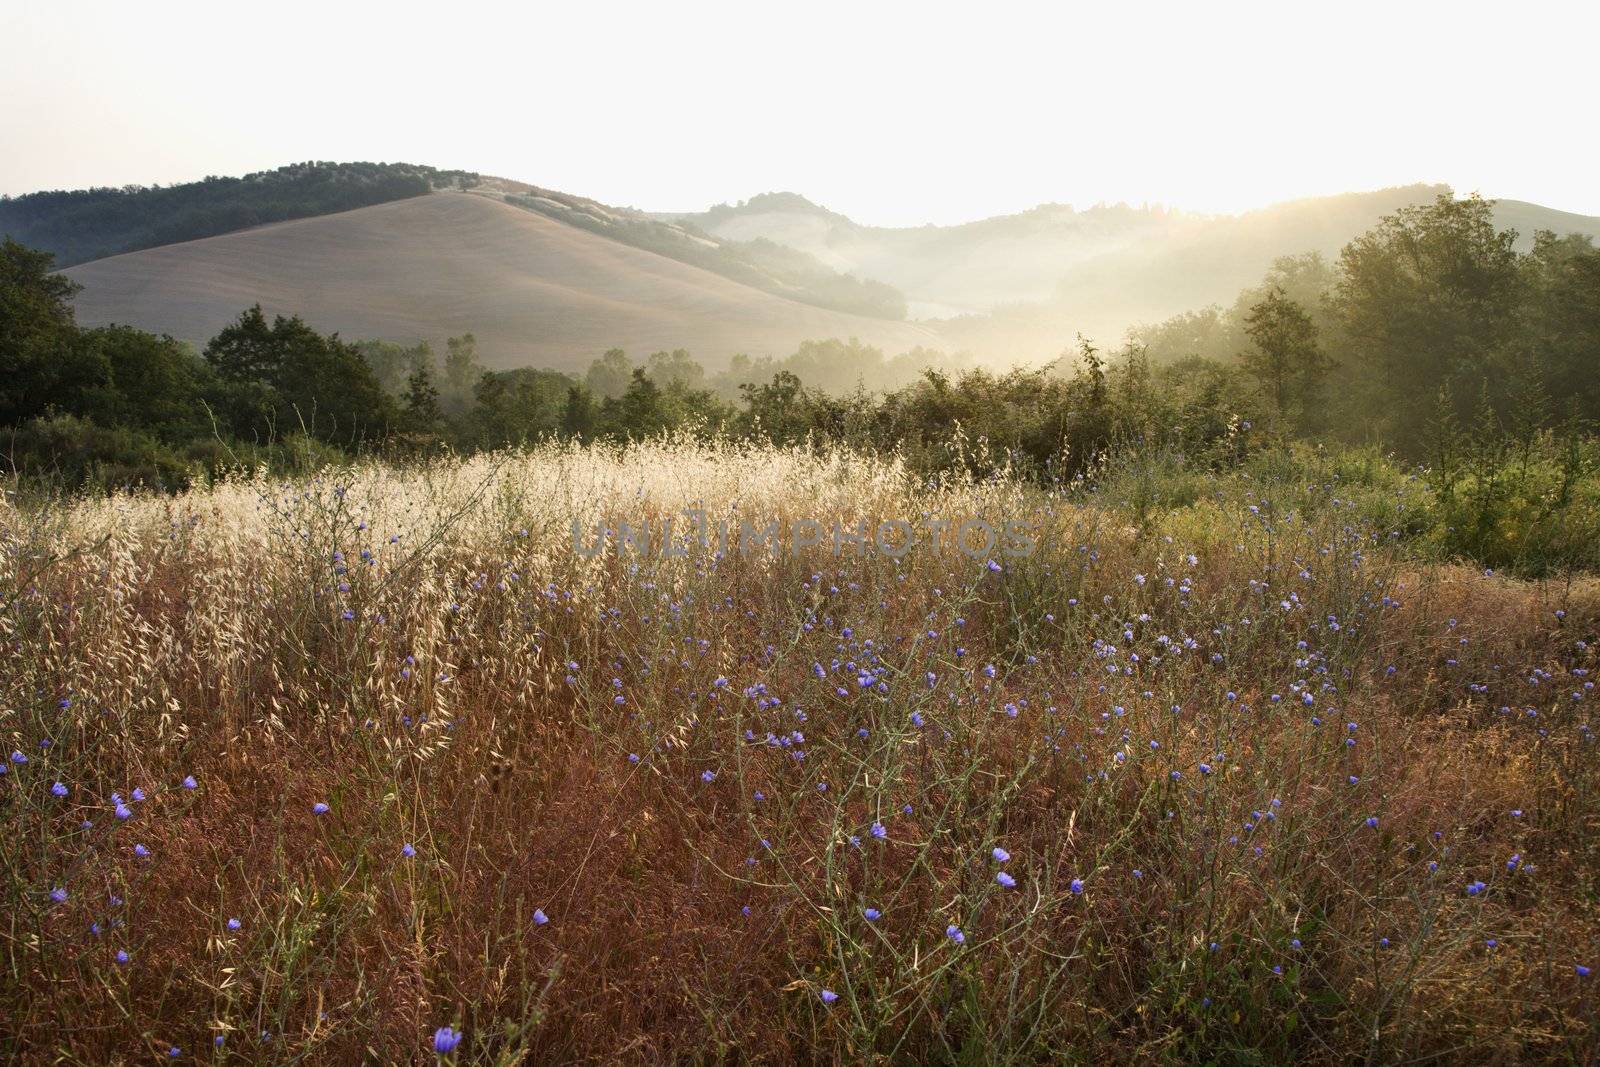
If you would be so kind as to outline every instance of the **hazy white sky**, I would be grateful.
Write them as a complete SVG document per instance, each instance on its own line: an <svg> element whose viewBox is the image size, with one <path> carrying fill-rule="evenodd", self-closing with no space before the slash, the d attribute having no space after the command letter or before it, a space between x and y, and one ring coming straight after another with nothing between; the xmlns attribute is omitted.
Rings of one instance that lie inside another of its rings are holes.
<svg viewBox="0 0 1600 1067"><path fill-rule="evenodd" d="M792 189L868 223L956 222L1054 201L1086 206L1098 201L1159 202L1200 211L1234 211L1292 197L1426 181L1600 215L1593 66L1600 12L1594 3L1180 3L797 3L437 2L419 7L365 3L0 0L0 191L190 180L313 159L409 161L512 177L614 203L659 210L695 209L773 189Z"/></svg>

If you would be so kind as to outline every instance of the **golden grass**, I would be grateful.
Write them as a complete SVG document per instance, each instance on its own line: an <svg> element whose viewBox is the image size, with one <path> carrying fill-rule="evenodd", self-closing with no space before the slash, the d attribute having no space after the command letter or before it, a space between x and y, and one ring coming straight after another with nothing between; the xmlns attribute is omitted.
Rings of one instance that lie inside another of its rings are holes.
<svg viewBox="0 0 1600 1067"><path fill-rule="evenodd" d="M1594 988L1575 968L1600 963L1591 674L1600 601L1592 586L1538 586L1405 562L1343 517L1213 520L1184 540L1137 536L1121 515L1005 482L921 484L891 459L679 441L616 452L558 446L401 469L370 465L286 484L260 475L172 498L124 496L0 514L0 732L25 757L0 782L7 906L0 941L0 1043L25 1062L125 1062L168 1053L259 1062L431 1059L435 1027L462 1029L461 1062L882 1062L1592 1060ZM725 519L1028 517L1045 532L1035 556L987 560L917 549L898 563L884 557L575 554L569 526L676 516L694 507Z"/></svg>

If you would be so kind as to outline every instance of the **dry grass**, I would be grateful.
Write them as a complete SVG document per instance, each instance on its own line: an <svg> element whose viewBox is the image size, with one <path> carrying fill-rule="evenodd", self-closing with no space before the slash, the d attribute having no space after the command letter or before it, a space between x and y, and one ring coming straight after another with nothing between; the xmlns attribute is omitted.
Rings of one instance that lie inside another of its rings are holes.
<svg viewBox="0 0 1600 1067"><path fill-rule="evenodd" d="M6 906L0 936L0 1047L25 1062L123 1063L167 1054L255 1062L431 1059L435 1027L461 1028L460 1061L1075 1062L1592 1061L1595 993L1576 965L1600 965L1592 672L1600 598L1591 587L1535 585L1409 564L1344 516L1214 518L1181 541L1138 536L1116 515L1004 483L919 485L888 460L676 442L616 454L556 447L400 471L368 466L290 485L260 478L170 498L122 497L0 516L0 732L21 755L0 781ZM799 559L577 555L569 525L678 514L768 518L980 516L1040 522L1040 552L1002 565L919 549L901 560L810 550Z"/></svg>

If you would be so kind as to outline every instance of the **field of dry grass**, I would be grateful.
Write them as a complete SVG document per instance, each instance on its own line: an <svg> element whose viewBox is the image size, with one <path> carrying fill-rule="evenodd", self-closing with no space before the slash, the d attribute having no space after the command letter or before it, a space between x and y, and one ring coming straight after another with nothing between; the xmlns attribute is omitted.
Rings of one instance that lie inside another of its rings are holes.
<svg viewBox="0 0 1600 1067"><path fill-rule="evenodd" d="M172 498L127 496L0 513L0 820L0 1049L20 1062L416 1062L442 1055L462 1063L1593 1062L1600 938L1600 783L1591 715L1600 596L1584 584L1533 584L1408 561L1331 495L1323 507L1286 510L1271 486L1136 530L1117 508L1008 483L919 482L891 460L679 441L615 452L559 446L402 469L362 466L290 483L257 476ZM1028 557L917 548L899 558L824 544L774 555L683 545L683 555L575 551L573 532L686 515L732 523L984 517L1035 522L1039 549Z"/></svg>
<svg viewBox="0 0 1600 1067"><path fill-rule="evenodd" d="M693 267L479 195L440 193L331 215L304 219L96 260L64 272L85 287L74 302L79 323L136 325L203 345L243 309L259 301L269 314L298 314L319 331L340 331L347 339L376 338L409 344L425 338L441 348L445 336L474 332L479 354L492 370L529 366L578 371L607 349L620 346L639 359L655 351L687 348L708 367L722 366L732 354L788 356L806 339L855 337L893 354L938 341L925 327L830 311L781 298Z"/></svg>

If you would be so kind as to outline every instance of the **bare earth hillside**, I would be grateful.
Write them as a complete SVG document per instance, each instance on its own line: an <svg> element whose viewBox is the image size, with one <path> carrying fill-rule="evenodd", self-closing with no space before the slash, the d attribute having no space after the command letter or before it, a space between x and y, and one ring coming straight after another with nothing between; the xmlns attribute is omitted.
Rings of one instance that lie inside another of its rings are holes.
<svg viewBox="0 0 1600 1067"><path fill-rule="evenodd" d="M682 347L713 367L735 353L785 356L807 339L856 337L892 353L938 342L929 329L811 307L767 294L716 275L475 194L443 193L101 259L64 272L85 287L75 302L79 321L90 326L118 321L203 343L248 305L259 301L269 313L298 314L317 329L404 342L474 332L483 361L497 369L531 365L574 370L611 346L637 354Z"/></svg>

